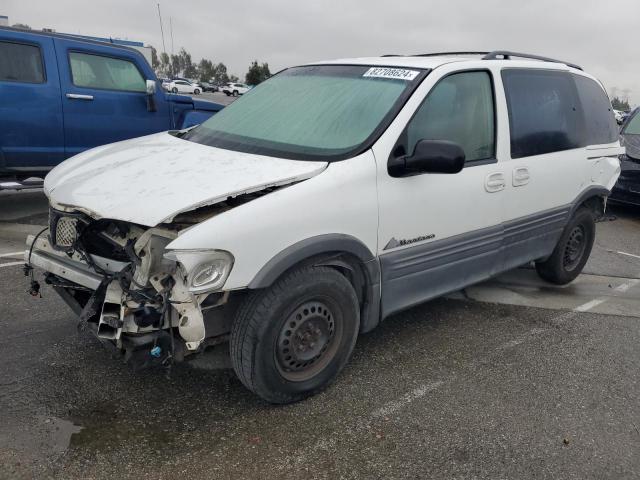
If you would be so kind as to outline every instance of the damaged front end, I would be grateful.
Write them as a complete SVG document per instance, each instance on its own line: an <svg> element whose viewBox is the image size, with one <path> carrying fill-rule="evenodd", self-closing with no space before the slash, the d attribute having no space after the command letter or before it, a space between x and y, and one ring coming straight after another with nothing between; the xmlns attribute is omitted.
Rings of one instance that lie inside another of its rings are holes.
<svg viewBox="0 0 640 480"><path fill-rule="evenodd" d="M225 204L207 211L180 215L179 221L150 228L117 220L95 219L83 212L51 208L49 229L38 236L30 236L27 241L26 263L45 270L45 282L53 287L73 310L79 315L81 324L94 332L101 341L114 346L125 355L125 359L137 367L153 364L169 364L186 356L203 350L206 346L226 340L231 318L230 309L221 307L231 305L229 292L220 291L233 265L233 256L228 252L217 250L168 250L167 245L178 236L179 231L225 209Z"/></svg>

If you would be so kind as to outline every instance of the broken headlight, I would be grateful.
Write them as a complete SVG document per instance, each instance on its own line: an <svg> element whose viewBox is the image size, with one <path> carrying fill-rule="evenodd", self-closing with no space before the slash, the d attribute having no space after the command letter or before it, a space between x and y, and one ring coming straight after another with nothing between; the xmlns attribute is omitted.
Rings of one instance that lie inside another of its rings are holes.
<svg viewBox="0 0 640 480"><path fill-rule="evenodd" d="M214 291L222 288L233 266L234 258L229 252L220 250L171 250L163 255L166 258L178 262L184 269L187 274L187 284L190 292L195 293L202 293Z"/></svg>

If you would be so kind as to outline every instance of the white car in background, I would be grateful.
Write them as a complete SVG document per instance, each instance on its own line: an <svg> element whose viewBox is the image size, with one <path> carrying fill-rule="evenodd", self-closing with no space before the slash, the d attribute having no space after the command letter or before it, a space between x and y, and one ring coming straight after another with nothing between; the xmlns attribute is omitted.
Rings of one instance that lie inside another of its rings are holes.
<svg viewBox="0 0 640 480"><path fill-rule="evenodd" d="M613 108L613 112L615 117L616 122L620 125L623 123L625 116L625 112L614 109Z"/></svg>
<svg viewBox="0 0 640 480"><path fill-rule="evenodd" d="M172 80L168 85L168 91L175 93L186 93L193 94L197 95L201 93L202 89L198 84L194 84L189 82L185 80Z"/></svg>
<svg viewBox="0 0 640 480"><path fill-rule="evenodd" d="M241 95L249 91L251 89L248 85L240 83L231 83L231 82L224 85L221 91L228 96L236 96Z"/></svg>

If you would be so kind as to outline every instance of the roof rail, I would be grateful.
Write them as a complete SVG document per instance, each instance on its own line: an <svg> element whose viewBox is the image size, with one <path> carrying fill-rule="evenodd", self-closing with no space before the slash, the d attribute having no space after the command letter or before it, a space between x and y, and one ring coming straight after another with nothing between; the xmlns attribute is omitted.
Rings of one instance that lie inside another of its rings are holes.
<svg viewBox="0 0 640 480"><path fill-rule="evenodd" d="M515 57L538 60L541 61L564 64L570 67L582 70L582 68L575 64L547 57L530 54L514 52L510 51L497 50L486 54L482 59L485 60L493 60L500 59L497 57L503 57L501 58L507 60L511 57Z"/></svg>
<svg viewBox="0 0 640 480"><path fill-rule="evenodd" d="M440 52L434 53L414 54L409 55L401 54L385 54L381 57L394 57L403 56L421 57L444 56L467 55L485 55L489 53L485 51L481 52L475 51L453 51L449 52Z"/></svg>
<svg viewBox="0 0 640 480"><path fill-rule="evenodd" d="M452 51L450 52L441 52L433 53L415 54L410 56L421 57L441 56L456 55L486 55L490 52L482 51L484 52L474 51Z"/></svg>

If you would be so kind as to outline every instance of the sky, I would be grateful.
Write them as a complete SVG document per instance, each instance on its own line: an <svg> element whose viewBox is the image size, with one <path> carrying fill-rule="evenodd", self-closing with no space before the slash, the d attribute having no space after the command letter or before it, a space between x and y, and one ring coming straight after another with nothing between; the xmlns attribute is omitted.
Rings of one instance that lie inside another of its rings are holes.
<svg viewBox="0 0 640 480"><path fill-rule="evenodd" d="M485 51L497 49L527 52L557 58L580 65L603 82L611 94L628 95L632 104L640 104L640 54L637 40L628 38L637 30L640 17L640 0L597 1L593 0L333 0L318 1L310 0L84 0L0 0L0 15L8 15L10 24L25 23L34 28L52 28L59 32L123 38L141 41L163 50L157 6L159 2L163 20L166 49L170 54L172 47L169 18L173 28L173 49L175 53L183 46L197 63L201 57L226 64L230 72L243 78L251 61L268 62L273 73L288 66L326 59L378 55L388 53L405 54L461 50Z"/></svg>

